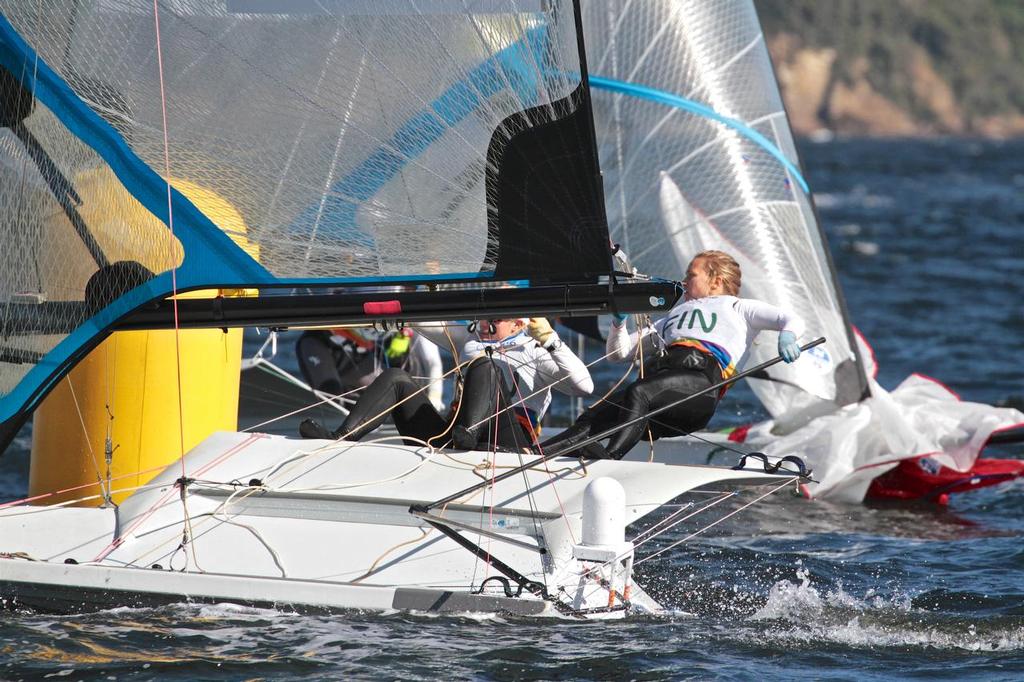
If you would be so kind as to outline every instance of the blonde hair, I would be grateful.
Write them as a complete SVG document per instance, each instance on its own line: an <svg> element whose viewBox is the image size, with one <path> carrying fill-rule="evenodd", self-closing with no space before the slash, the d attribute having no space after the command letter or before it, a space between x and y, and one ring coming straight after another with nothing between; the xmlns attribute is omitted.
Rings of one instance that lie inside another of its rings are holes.
<svg viewBox="0 0 1024 682"><path fill-rule="evenodd" d="M741 285L741 268L735 259L727 253L716 250L706 250L695 255L692 261L702 260L703 266L709 278L722 277L723 293L738 297Z"/></svg>

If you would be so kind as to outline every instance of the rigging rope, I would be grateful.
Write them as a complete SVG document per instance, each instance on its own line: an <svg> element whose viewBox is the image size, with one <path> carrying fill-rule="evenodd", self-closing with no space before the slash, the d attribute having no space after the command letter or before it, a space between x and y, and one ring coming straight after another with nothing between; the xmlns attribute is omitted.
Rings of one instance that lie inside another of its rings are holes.
<svg viewBox="0 0 1024 682"><path fill-rule="evenodd" d="M544 467L548 475L549 483L554 494L563 518L573 543L576 543L576 538L570 523L553 477L545 460ZM533 506L533 498L532 493L526 473L527 469L524 467L523 472L524 484L526 487L531 506L531 511L536 512ZM522 395L515 373L511 372L512 380L516 393L519 397L519 403L524 405L525 399ZM535 437L535 444L538 451L543 455L543 449L539 441ZM522 453L518 452L520 463L523 466ZM534 516L534 524L537 524L536 516Z"/></svg>
<svg viewBox="0 0 1024 682"><path fill-rule="evenodd" d="M168 225L173 242L175 237L172 190L169 153L169 143L167 113L167 101L165 84L159 15L158 0L153 0L155 38L161 106L164 160L164 177L167 189L168 215ZM181 354L180 329L177 289L177 262L171 268L172 305L174 318L176 373L178 390L179 446L182 480L187 480L185 460L184 417L184 409L182 397ZM186 528L186 534L182 542L188 544L188 533L189 515L186 496L182 494L181 498ZM193 560L196 560L194 547L192 547Z"/></svg>
<svg viewBox="0 0 1024 682"><path fill-rule="evenodd" d="M324 404L334 404L333 401L340 399L361 391L366 387L359 387L340 394L327 396L316 402L257 424L240 430L240 432L251 432L268 425L288 418ZM264 363L276 368L276 366L264 361Z"/></svg>
<svg viewBox="0 0 1024 682"><path fill-rule="evenodd" d="M104 488L103 480L91 441L90 435L83 415L82 410L76 395L70 373L65 377L82 429L87 447L96 473L97 483L102 491ZM109 468L108 470L108 479L109 477Z"/></svg>
<svg viewBox="0 0 1024 682"><path fill-rule="evenodd" d="M633 569L645 562L658 556L686 542L775 493L790 484L799 481L799 476L794 476L784 481L758 497L681 539L647 556L633 562ZM613 565L627 557L638 547L662 535L666 532L684 521L737 495L735 491L723 493L713 501L668 525L653 534L649 534L650 529L642 533L638 537L648 533L648 537L634 543L633 549L588 569L581 577L592 576L603 568ZM600 590L594 589L584 596L584 602L590 598ZM566 585L558 588L564 592Z"/></svg>
<svg viewBox="0 0 1024 682"><path fill-rule="evenodd" d="M624 373L603 396L590 405L590 410L604 402L620 408L624 406L609 399L611 395L629 376L632 371L633 365L639 361L642 367L643 358L642 353L643 337L638 334L638 342L633 352L634 357ZM649 422L676 432L682 437L691 437L702 442L729 450L741 456L751 454L725 443L717 443L709 440L694 432L687 432L674 425L653 417L648 417ZM567 376L561 378L550 384L546 388L535 391L523 397L520 392L520 398L497 412L495 416L525 403L529 399L571 377ZM654 457L653 434L649 425L647 431L650 444L650 455L648 461L653 462ZM608 358L613 353L605 353L604 355L584 365L588 368ZM506 362L524 367L530 363L506 358ZM469 428L475 428L489 421L492 417L488 417L473 424ZM623 424L616 428L624 428L628 425Z"/></svg>
<svg viewBox="0 0 1024 682"><path fill-rule="evenodd" d="M784 481L777 486L753 500L702 528L679 540L653 553L634 562L634 567L654 558L693 538L746 509L790 484L799 481L799 476L794 476Z"/></svg>
<svg viewBox="0 0 1024 682"><path fill-rule="evenodd" d="M172 496L176 487L172 487L166 493L130 524L128 528L122 530L92 561L101 561L124 542L124 538L146 521ZM261 434L252 434L245 440L236 444L197 470L196 475L200 475L211 469L223 461L246 448L253 443L263 438Z"/></svg>

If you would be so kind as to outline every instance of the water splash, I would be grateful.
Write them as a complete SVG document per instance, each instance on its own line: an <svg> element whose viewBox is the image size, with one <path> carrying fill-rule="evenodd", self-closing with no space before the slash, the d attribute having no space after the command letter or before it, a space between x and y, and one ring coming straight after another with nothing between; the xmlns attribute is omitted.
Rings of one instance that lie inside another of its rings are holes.
<svg viewBox="0 0 1024 682"><path fill-rule="evenodd" d="M1015 651L1024 648L1024 627L1018 619L992 619L980 624L913 607L911 598L903 594L887 598L869 591L862 599L847 593L839 583L834 589L820 590L813 586L809 571L800 568L797 572L798 583L782 580L772 586L765 604L748 620L769 623L768 634L774 641L784 641L797 646L816 647L829 643L861 648L919 647L944 650L983 651Z"/></svg>

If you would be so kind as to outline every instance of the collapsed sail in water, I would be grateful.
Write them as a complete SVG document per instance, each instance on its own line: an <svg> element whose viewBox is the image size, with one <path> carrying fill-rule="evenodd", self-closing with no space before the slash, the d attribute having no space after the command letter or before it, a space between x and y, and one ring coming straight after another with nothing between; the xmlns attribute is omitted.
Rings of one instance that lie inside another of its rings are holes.
<svg viewBox="0 0 1024 682"><path fill-rule="evenodd" d="M932 382L907 381L890 394L873 382L871 351L859 344L851 324L799 162L755 8L750 0L670 0L638 2L610 1L586 3L583 14L601 164L604 171L610 231L640 271L675 278L697 252L715 247L736 256L743 270L742 294L795 311L807 322L808 337L826 336L826 350L811 352L792 365L773 368L767 380L751 380L752 388L774 419L745 432L757 447L776 455L799 454L815 471L821 493L861 500L871 480L904 458L938 452L940 463L963 472L970 469L991 432L1024 420L1019 411L962 402ZM774 356L776 341L764 334L751 351L751 363Z"/></svg>
<svg viewBox="0 0 1024 682"><path fill-rule="evenodd" d="M148 305L177 291L215 287L331 287L401 282L528 280L530 285L592 283L612 269L577 14L572 2L505 0L458 2L370 1L194 0L75 3L0 1L0 238L5 246L0 276L0 422L8 422L36 402L62 373L111 329L179 324L172 305ZM207 325L312 322L325 310L354 319L460 315L472 308L430 291L384 299L292 299L178 301L182 322ZM606 292L583 301L557 285L544 301L521 294L506 307L599 310L613 304ZM672 305L672 287L657 286L637 300L656 310Z"/></svg>

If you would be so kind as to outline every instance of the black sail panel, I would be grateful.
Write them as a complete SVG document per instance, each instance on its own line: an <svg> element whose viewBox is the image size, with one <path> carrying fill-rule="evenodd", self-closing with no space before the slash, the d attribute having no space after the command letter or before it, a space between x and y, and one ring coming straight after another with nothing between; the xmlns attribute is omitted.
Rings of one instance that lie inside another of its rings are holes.
<svg viewBox="0 0 1024 682"><path fill-rule="evenodd" d="M611 254L596 152L590 141L591 115L585 87L581 85L573 94L549 109L532 109L515 116L522 123L503 126L501 130L522 128L511 140L496 134L489 151L490 167L499 169L488 177L489 194L495 195L494 210L489 213L489 231L496 236L498 255L495 275L500 279L537 279L572 281L586 280L610 272ZM552 113L560 116L554 120L547 120Z"/></svg>

